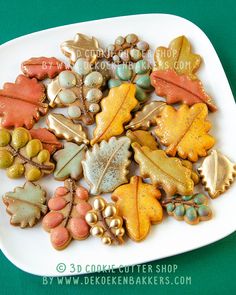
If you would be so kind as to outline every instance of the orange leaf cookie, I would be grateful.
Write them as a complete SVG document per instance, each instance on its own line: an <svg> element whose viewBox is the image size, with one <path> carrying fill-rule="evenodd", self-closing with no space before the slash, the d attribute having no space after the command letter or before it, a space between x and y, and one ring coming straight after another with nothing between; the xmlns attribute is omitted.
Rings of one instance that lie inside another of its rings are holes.
<svg viewBox="0 0 236 295"><path fill-rule="evenodd" d="M35 78L39 80L42 80L48 78L52 79L62 71L66 69L65 64L59 60L54 57L49 58L45 57L39 57L35 58L31 58L28 60L23 62L21 66L22 71L27 77L31 78Z"/></svg>
<svg viewBox="0 0 236 295"><path fill-rule="evenodd" d="M211 111L216 111L217 109L210 96L206 93L200 80L192 80L186 75L179 75L173 70L157 70L152 73L151 76L152 85L155 87L156 94L166 98L168 104L173 104L179 102L183 102L189 105L193 105L193 104L202 102L207 104L207 105Z"/></svg>
<svg viewBox="0 0 236 295"><path fill-rule="evenodd" d="M29 130L32 139L38 139L40 140L42 144L44 149L48 150L50 154L52 154L57 150L62 148L63 146L61 142L56 138L56 136L47 129L45 128L36 128L38 129L33 129Z"/></svg>
<svg viewBox="0 0 236 295"><path fill-rule="evenodd" d="M207 118L208 112L206 104L202 103L198 103L189 108L187 105L183 105L177 110L170 106L166 106L162 112L161 116L157 120L157 127L155 130L156 135L158 136L161 142L165 146L167 146L166 153L171 156L175 156L177 154L184 159L188 158L190 161L195 162L197 161L199 156L202 157L207 155L207 151L215 144L215 139L211 135L207 134L211 127L211 123L205 119Z"/></svg>
<svg viewBox="0 0 236 295"><path fill-rule="evenodd" d="M19 75L17 78L15 83L5 83L3 87L0 91L0 109L1 125L6 128L17 127L26 127L27 129L31 129L35 123L40 119L40 114L45 115L48 109L48 105L42 102L45 100L44 85L38 82L35 78L31 79L28 78L23 75Z"/></svg>
<svg viewBox="0 0 236 295"><path fill-rule="evenodd" d="M130 238L137 242L141 241L146 238L151 228L151 224L155 224L162 221L163 213L162 207L159 202L161 195L160 191L152 185L148 184L142 182L142 178L138 176L131 177L131 179L129 184L122 185L116 189L112 195L112 200L116 202L119 214L124 218L126 226L127 232Z"/></svg>

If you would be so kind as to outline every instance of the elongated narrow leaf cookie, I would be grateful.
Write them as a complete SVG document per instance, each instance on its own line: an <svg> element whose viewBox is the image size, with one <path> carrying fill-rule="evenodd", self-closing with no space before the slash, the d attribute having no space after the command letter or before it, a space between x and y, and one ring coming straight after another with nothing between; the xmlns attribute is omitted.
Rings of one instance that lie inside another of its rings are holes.
<svg viewBox="0 0 236 295"><path fill-rule="evenodd" d="M208 114L208 110L206 104L202 103L198 103L189 108L187 105L183 105L177 110L170 106L166 106L161 115L161 117L157 118L157 127L155 130L156 135L158 136L161 142L165 146L167 146L166 153L171 156L175 156L177 154L184 159L188 158L190 161L195 162L197 161L199 156L202 157L207 155L207 151L216 143L214 139L211 135L207 134L211 127L211 123L206 119Z"/></svg>
<svg viewBox="0 0 236 295"><path fill-rule="evenodd" d="M173 104L179 102L183 102L189 105L193 105L193 104L202 102L207 104L208 108L212 111L216 111L217 109L216 105L213 102L210 96L206 93L200 80L191 80L190 76L184 75L179 75L173 70L157 70L152 73L151 76L152 85L155 87L156 94L162 97L165 97L168 104Z"/></svg>
<svg viewBox="0 0 236 295"><path fill-rule="evenodd" d="M113 136L120 135L124 130L123 124L127 123L131 119L131 115L130 113L134 108L137 104L137 100L135 98L135 86L131 83L127 84L122 84L121 86L110 89L108 96L102 99L101 105L103 111L96 115L96 123L97 125L94 131L94 137L91 141L91 146L103 140L109 140Z"/></svg>
<svg viewBox="0 0 236 295"><path fill-rule="evenodd" d="M115 188L124 183L128 181L126 176L128 173L127 169L130 164L129 156L130 157L132 152L129 152L130 143L130 139L126 137L122 137L118 139L112 137L108 142L102 141L100 145L96 144L92 149L92 151L86 151L86 159L82 162L84 175L85 179L89 183L90 187L90 192L95 195L103 193L112 192Z"/></svg>
<svg viewBox="0 0 236 295"><path fill-rule="evenodd" d="M47 119L47 123L49 130L53 132L58 138L60 138L64 139L68 141L72 141L79 144L83 142L83 143L88 144L89 142L85 133L83 130L81 125L73 123L73 121L65 117L64 115L55 113L52 113L48 115Z"/></svg>
<svg viewBox="0 0 236 295"><path fill-rule="evenodd" d="M163 213L162 207L158 201L160 199L161 195L160 191L150 184L143 183L142 178L138 176L131 177L131 179L129 184L122 185L115 190L112 195L112 200L116 202L119 214L124 218L126 226L127 232L131 239L138 242L144 240L150 231L151 225L162 221Z"/></svg>
<svg viewBox="0 0 236 295"><path fill-rule="evenodd" d="M158 187L163 188L167 195L172 195L176 193L183 195L189 195L193 193L194 183L191 177L191 170L183 166L180 159L168 157L163 150L156 150L154 151L147 147L142 147L137 143L133 143L132 146L134 150L135 154L135 161L139 164L141 175L143 178L150 177L152 184Z"/></svg>
<svg viewBox="0 0 236 295"><path fill-rule="evenodd" d="M169 48L163 47L158 47L155 52L154 56L155 64L155 68L162 70L166 70L171 69L175 70L178 74L185 74L189 75L192 79L196 78L195 73L199 68L201 63L201 59L200 55L192 53L191 45L188 39L184 36L180 36L170 42Z"/></svg>
<svg viewBox="0 0 236 295"><path fill-rule="evenodd" d="M211 154L205 158L201 166L198 170L200 173L200 177L202 178L202 182L209 194L211 198L215 198L226 191L234 181L236 174L236 164L232 163L225 155L216 150L212 150Z"/></svg>
<svg viewBox="0 0 236 295"><path fill-rule="evenodd" d="M78 145L74 143L68 142L70 143L65 143L64 148L56 152L53 157L56 162L57 162L54 174L55 179L60 180L64 180L68 178L71 178L76 180L80 178L82 174L82 165L81 163L85 156L85 152L87 147L85 144Z"/></svg>
<svg viewBox="0 0 236 295"><path fill-rule="evenodd" d="M163 109L166 105L166 103L161 101L154 101L150 103L145 105L142 110L141 110L135 114L134 118L131 120L129 124L124 127L127 129L133 129L131 130L142 129L146 130L152 125L156 125L156 117L158 117Z"/></svg>

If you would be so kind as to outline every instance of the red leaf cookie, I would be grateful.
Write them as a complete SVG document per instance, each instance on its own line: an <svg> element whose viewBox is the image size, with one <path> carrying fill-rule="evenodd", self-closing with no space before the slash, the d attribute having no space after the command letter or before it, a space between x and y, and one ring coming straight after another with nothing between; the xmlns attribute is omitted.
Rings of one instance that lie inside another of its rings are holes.
<svg viewBox="0 0 236 295"><path fill-rule="evenodd" d="M193 104L202 102L207 104L208 108L212 111L216 111L217 109L210 96L206 93L200 80L191 80L190 76L184 75L179 75L173 70L156 70L151 75L151 80L152 84L155 88L155 91L157 95L161 96L166 98L168 104L173 104L179 102L183 102L189 105L193 105Z"/></svg>
<svg viewBox="0 0 236 295"><path fill-rule="evenodd" d="M60 72L65 70L66 68L65 64L59 60L54 57L49 58L45 57L39 57L37 58L31 58L28 60L23 62L21 66L21 68L23 72L27 77L31 78L35 78L39 80L42 80L48 78L53 78L60 73Z"/></svg>
<svg viewBox="0 0 236 295"><path fill-rule="evenodd" d="M44 85L38 82L35 78L31 79L26 77L23 75L19 75L17 78L15 83L5 83L3 87L0 91L0 108L1 126L6 128L17 127L26 127L27 129L31 129L35 122L39 120L41 115L45 115L48 109L48 105L42 102L45 100L45 89Z"/></svg>
<svg viewBox="0 0 236 295"><path fill-rule="evenodd" d="M42 142L43 146L44 149L48 150L50 154L52 154L57 150L62 148L63 146L61 142L56 138L56 136L47 129L45 128L39 128L37 129L33 129L29 130L29 131L31 135L32 139L38 139Z"/></svg>
<svg viewBox="0 0 236 295"><path fill-rule="evenodd" d="M43 227L46 231L50 232L52 245L56 250L61 250L67 247L72 239L79 240L86 239L89 234L90 228L85 220L85 216L88 211L92 209L91 205L87 201L89 196L87 190L81 186L76 186L75 182L71 179L67 179L64 184L64 187L58 187L54 195L55 196L48 201L48 206L51 211L44 217L43 222Z"/></svg>

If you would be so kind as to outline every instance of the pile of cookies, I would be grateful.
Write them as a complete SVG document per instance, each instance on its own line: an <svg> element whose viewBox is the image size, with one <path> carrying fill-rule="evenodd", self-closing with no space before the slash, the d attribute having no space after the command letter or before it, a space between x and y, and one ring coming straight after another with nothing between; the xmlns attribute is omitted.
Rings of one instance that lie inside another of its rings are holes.
<svg viewBox="0 0 236 295"><path fill-rule="evenodd" d="M211 218L213 213L208 205L208 195L214 199L227 190L236 176L236 165L218 150L214 150L215 140L209 133L212 125L208 118L208 113L217 111L217 107L196 74L202 60L200 56L192 52L190 41L183 35L171 41L169 47L158 47L150 59L149 44L133 34L116 38L115 42L103 49L95 38L78 33L73 40L66 41L61 44L61 50L69 60L69 66L54 57L33 57L22 63L22 73L16 79L15 83L5 83L0 92L0 168L5 169L8 177L12 179L25 177L26 183L21 187L16 187L2 197L7 211L11 216L11 225L18 225L22 228L34 226L43 216L42 227L50 233L52 246L58 250L66 248L72 239L79 240L86 239L90 234L100 238L104 244L122 245L126 240L126 236L139 243L148 236L152 224L161 223L165 212L169 215L193 225ZM52 197L47 202L45 190L36 182L52 173L56 181L64 181L64 186L59 186ZM45 114L47 127L42 128L33 127ZM54 108L65 108L67 115L50 111ZM83 176L88 185L89 190L77 183ZM92 139L87 136L90 124L93 129ZM111 193L110 201L100 195ZM148 101L153 91L152 100Z"/></svg>

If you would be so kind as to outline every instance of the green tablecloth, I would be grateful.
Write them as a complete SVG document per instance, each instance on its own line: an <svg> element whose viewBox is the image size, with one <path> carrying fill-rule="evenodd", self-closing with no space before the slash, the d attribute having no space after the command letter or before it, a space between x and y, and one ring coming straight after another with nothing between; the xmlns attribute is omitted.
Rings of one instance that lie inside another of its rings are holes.
<svg viewBox="0 0 236 295"><path fill-rule="evenodd" d="M236 76L236 35L234 30L236 23L236 3L232 0L200 0L196 1L192 0L185 1L181 0L149 0L143 1L133 0L107 1L103 0L97 1L90 0L82 1L77 0L57 1L6 1L0 0L0 44L19 36L36 31L66 24L115 16L146 13L164 13L175 14L187 18L203 29L212 42L222 62L234 94L236 94L236 84L234 80ZM236 294L236 233L216 243L194 251L152 263L152 268L177 264L178 268L175 273L167 273L155 274L164 278L158 280L159 285L139 285L139 276L142 276L137 270L133 273L129 273L136 281L137 285L110 286L106 285L76 285L75 281L68 285L64 282L53 281L52 284L42 278L26 274L14 266L0 253L0 293L6 295L15 293L20 295L35 294L63 294L75 292L79 294L116 294L120 293L145 294L216 294ZM153 274L142 274L148 276L155 277ZM168 275L170 282L176 282L172 284L167 282ZM102 274L96 275L101 278ZM176 276L180 278L175 281Z"/></svg>

